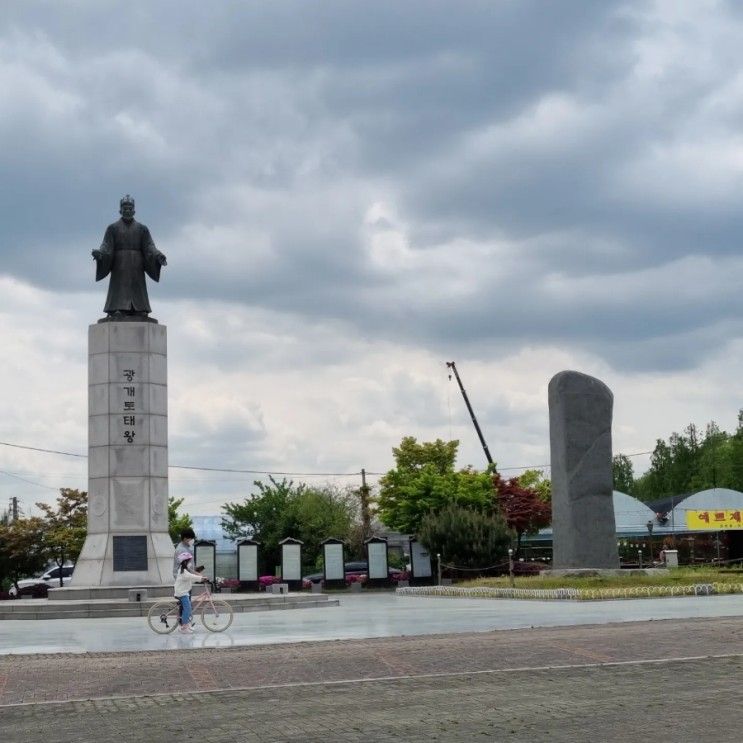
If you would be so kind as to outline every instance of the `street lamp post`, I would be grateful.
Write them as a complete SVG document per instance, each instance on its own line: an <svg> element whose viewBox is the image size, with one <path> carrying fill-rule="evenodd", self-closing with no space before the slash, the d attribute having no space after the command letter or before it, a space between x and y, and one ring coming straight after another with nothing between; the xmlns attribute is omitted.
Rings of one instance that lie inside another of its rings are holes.
<svg viewBox="0 0 743 743"><path fill-rule="evenodd" d="M515 586L514 572L513 555L513 549L509 547L508 551L509 561L509 574L511 587Z"/></svg>
<svg viewBox="0 0 743 743"><path fill-rule="evenodd" d="M642 550L640 547L638 550L638 558L639 568L642 569Z"/></svg>
<svg viewBox="0 0 743 743"><path fill-rule="evenodd" d="M649 564L652 564L653 560L652 537L653 530L654 526L652 520L648 520L646 527L648 531L649 539L648 545L649 549Z"/></svg>

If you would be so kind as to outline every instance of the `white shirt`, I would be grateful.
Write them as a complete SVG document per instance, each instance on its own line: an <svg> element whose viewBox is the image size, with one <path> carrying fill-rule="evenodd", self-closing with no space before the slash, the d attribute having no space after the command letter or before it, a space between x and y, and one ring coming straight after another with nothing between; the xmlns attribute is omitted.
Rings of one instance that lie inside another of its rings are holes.
<svg viewBox="0 0 743 743"><path fill-rule="evenodd" d="M174 588L174 596L177 598L188 595L194 583L200 582L204 579L203 576L184 570L183 572L179 572L176 578Z"/></svg>

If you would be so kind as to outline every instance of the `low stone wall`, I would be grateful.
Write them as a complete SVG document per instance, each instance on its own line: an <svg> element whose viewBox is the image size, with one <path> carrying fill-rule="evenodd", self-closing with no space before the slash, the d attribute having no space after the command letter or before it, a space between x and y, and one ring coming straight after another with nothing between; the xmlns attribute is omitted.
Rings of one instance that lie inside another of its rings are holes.
<svg viewBox="0 0 743 743"><path fill-rule="evenodd" d="M477 587L467 588L452 586L428 586L400 588L396 590L397 595L465 598L493 598L547 600L601 600L688 596L698 596L743 593L743 583L705 583L701 584L666 586L645 586L589 589L567 588L542 589L499 587Z"/></svg>

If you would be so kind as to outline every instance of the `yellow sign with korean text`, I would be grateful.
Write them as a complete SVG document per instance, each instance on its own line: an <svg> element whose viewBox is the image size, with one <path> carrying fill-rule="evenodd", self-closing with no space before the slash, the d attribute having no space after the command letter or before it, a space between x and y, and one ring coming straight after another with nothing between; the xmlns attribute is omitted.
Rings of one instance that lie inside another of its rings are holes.
<svg viewBox="0 0 743 743"><path fill-rule="evenodd" d="M691 530L711 530L734 529L743 529L743 510L686 510L686 520L687 528Z"/></svg>

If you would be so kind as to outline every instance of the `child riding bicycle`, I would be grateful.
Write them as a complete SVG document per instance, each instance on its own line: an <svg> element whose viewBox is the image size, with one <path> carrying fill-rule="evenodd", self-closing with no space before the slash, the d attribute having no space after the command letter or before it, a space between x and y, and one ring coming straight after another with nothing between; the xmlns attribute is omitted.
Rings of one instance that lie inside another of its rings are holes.
<svg viewBox="0 0 743 743"><path fill-rule="evenodd" d="M203 571L203 566L196 568L196 572L192 572L188 570L188 566L194 556L189 552L185 551L180 553L180 565L175 579L174 590L175 598L180 602L181 606L180 626L179 631L183 634L193 634L193 630L190 625L192 610L190 592L194 583L201 582L206 580L205 576L201 575L198 571Z"/></svg>

